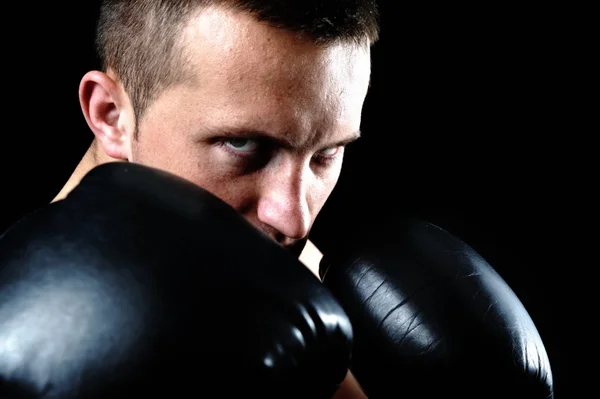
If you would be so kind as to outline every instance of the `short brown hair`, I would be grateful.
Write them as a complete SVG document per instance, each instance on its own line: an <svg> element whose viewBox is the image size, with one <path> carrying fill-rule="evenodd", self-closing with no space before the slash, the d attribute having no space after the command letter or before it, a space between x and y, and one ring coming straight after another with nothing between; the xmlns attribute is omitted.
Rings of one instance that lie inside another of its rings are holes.
<svg viewBox="0 0 600 399"><path fill-rule="evenodd" d="M130 96L136 117L138 121L152 100L165 89L188 78L184 68L183 53L177 46L181 29L192 15L201 7L220 6L250 13L258 19L278 28L299 33L322 45L343 41L374 44L379 38L379 19L378 8L375 0L169 0L104 0L101 5L96 34L96 46L102 70L113 70Z"/></svg>

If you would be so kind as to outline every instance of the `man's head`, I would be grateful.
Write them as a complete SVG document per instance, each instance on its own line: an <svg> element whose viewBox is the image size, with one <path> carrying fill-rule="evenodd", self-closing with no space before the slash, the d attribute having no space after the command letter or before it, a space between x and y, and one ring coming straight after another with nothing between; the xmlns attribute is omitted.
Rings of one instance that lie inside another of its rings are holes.
<svg viewBox="0 0 600 399"><path fill-rule="evenodd" d="M136 162L168 170L207 188L242 213L254 224L282 244L288 246L306 237L318 213L336 184L341 169L344 144L358 138L363 103L367 92L370 74L370 46L378 39L377 8L372 0L285 1L267 0L177 0L123 0L104 2L98 27L97 44L104 72L93 71L85 75L80 85L80 96L85 118L96 136L100 151L114 159Z"/></svg>

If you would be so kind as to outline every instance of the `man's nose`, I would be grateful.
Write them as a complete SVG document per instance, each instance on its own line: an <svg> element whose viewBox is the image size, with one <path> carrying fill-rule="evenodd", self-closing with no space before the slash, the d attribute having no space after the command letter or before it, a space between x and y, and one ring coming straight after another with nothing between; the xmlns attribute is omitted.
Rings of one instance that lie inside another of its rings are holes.
<svg viewBox="0 0 600 399"><path fill-rule="evenodd" d="M263 182L263 186L258 205L258 219L263 223L268 225L287 237L293 239L302 239L308 234L310 227L310 210L307 195L308 183L306 178L301 170L298 170L275 174L270 178Z"/></svg>

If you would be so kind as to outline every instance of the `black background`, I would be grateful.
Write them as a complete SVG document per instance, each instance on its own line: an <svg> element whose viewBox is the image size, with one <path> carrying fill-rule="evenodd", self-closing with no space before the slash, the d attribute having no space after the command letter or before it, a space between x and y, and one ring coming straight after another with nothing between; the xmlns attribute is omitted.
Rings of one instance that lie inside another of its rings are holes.
<svg viewBox="0 0 600 399"><path fill-rule="evenodd" d="M481 253L507 280L528 309L545 341L553 369L557 399L576 397L581 387L575 380L583 366L573 358L587 346L585 339L590 321L577 321L574 310L581 289L574 282L587 279L594 267L594 258L584 259L582 249L590 240L593 223L583 223L591 217L588 188L595 185L583 151L592 146L586 137L594 132L581 121L590 108L574 90L581 87L582 75L576 37L571 14L550 7L498 5L453 5L391 6L388 2L382 9L382 39L373 49L373 79L363 118L363 139L350 147L341 180L315 228L315 237L322 240L342 225L360 229L358 221L365 216L390 220L408 215L425 218L458 235ZM12 5L4 11L6 21L15 25L3 28L4 121L2 142L2 209L0 227L4 228L24 213L48 202L56 195L93 139L80 111L77 95L79 80L87 70L97 68L92 41L98 1Z"/></svg>

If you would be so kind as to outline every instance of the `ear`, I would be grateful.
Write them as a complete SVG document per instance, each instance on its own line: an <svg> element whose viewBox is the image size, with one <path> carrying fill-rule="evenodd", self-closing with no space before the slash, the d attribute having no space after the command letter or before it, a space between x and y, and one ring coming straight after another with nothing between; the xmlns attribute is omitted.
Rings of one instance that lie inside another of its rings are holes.
<svg viewBox="0 0 600 399"><path fill-rule="evenodd" d="M131 160L131 142L135 127L135 120L128 96L123 89L121 85L108 75L98 71L90 71L83 76L79 88L79 99L83 113L88 125L106 154L110 157L119 160Z"/></svg>

